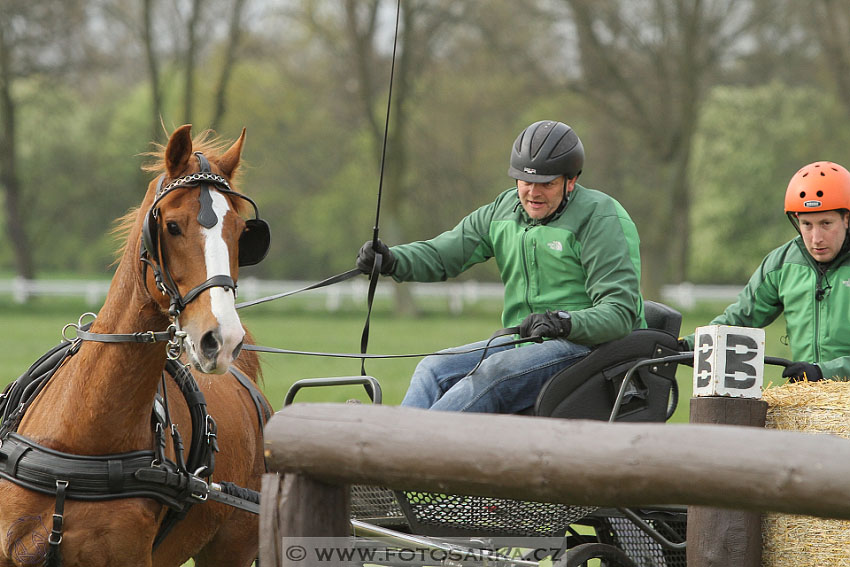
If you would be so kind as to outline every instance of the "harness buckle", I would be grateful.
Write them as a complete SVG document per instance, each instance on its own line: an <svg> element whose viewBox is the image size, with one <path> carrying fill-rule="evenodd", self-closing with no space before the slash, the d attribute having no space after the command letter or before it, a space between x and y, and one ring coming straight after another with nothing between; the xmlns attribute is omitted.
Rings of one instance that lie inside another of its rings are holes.
<svg viewBox="0 0 850 567"><path fill-rule="evenodd" d="M206 431L205 435L207 444L211 446L214 451L218 451L217 438L217 425L214 419L211 415L207 414L205 421L206 421L205 427Z"/></svg>
<svg viewBox="0 0 850 567"><path fill-rule="evenodd" d="M78 338L75 333L79 331L79 326L74 323L68 323L63 327L62 332L62 337L64 341L71 342L78 340ZM74 329L75 335L72 337L67 336L70 329Z"/></svg>
<svg viewBox="0 0 850 567"><path fill-rule="evenodd" d="M51 531L48 535L48 543L52 545L56 546L60 545L63 539L63 535L61 533L58 535L58 539L54 541L54 532ZM56 516L54 513L54 521L56 520ZM61 520L61 515L60 517L60 522Z"/></svg>
<svg viewBox="0 0 850 567"><path fill-rule="evenodd" d="M48 543L52 546L57 546L61 544L63 537L64 503L66 490L70 482L66 480L56 479L56 503L54 515L52 515L53 521L52 531L48 535Z"/></svg>
<svg viewBox="0 0 850 567"><path fill-rule="evenodd" d="M198 476L192 475L189 476L190 492L191 497L201 502L207 501L210 488L208 483Z"/></svg>
<svg viewBox="0 0 850 567"><path fill-rule="evenodd" d="M184 347L183 342L187 335L186 332L178 328L175 324L171 324L166 331L170 333L171 338L167 344L167 358L170 360L177 360L182 353Z"/></svg>

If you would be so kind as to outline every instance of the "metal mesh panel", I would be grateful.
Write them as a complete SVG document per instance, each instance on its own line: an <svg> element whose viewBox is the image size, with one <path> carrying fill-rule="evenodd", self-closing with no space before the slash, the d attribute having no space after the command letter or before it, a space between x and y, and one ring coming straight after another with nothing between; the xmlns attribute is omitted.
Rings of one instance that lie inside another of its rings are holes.
<svg viewBox="0 0 850 567"><path fill-rule="evenodd" d="M610 517L608 519L614 538L614 543L634 562L637 567L686 567L686 550L666 550L628 519L619 517ZM668 520L664 523L683 539L686 532L686 520ZM647 523L667 537L672 537L668 530L662 529L661 522L651 519L646 519Z"/></svg>
<svg viewBox="0 0 850 567"><path fill-rule="evenodd" d="M406 523L403 513L392 491L383 487L366 485L351 485L351 514L353 518L361 520L369 520L378 523L385 523L389 521L393 523Z"/></svg>
<svg viewBox="0 0 850 567"><path fill-rule="evenodd" d="M486 497L451 495L436 493L404 492L409 510L409 521L415 532L424 534L454 531L492 536L563 536L570 524L592 512L595 508L546 503L520 501Z"/></svg>

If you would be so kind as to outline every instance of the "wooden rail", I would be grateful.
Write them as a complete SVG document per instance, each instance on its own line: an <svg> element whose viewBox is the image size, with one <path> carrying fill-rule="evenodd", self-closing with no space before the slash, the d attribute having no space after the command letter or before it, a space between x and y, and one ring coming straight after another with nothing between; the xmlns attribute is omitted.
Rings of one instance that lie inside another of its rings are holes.
<svg viewBox="0 0 850 567"><path fill-rule="evenodd" d="M850 519L850 441L834 437L765 430L751 427L683 424L636 424L530 418L521 416L432 412L400 407L328 404L293 404L274 415L265 430L267 462L271 470L307 477L323 485L376 484L395 489L410 489L595 506L635 506L655 504L685 504L747 510L771 511Z"/></svg>

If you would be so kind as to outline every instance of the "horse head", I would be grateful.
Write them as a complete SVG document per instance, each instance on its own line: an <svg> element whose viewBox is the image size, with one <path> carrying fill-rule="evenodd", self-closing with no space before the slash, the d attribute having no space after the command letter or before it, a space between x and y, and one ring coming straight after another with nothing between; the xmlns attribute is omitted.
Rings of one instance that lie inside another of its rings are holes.
<svg viewBox="0 0 850 567"><path fill-rule="evenodd" d="M189 125L183 125L171 135L164 152L164 172L151 183L146 201L151 203L144 214L141 238L141 257L145 272L145 285L152 298L173 319L177 330L185 334L184 343L189 360L195 368L207 373L224 373L239 355L245 333L235 307L236 285L240 265L256 264L265 256L269 241L268 226L258 216L254 201L232 189L230 183L239 165L246 131L223 153L210 152L208 156L193 146ZM239 214L247 202L252 205L255 218L245 219Z"/></svg>

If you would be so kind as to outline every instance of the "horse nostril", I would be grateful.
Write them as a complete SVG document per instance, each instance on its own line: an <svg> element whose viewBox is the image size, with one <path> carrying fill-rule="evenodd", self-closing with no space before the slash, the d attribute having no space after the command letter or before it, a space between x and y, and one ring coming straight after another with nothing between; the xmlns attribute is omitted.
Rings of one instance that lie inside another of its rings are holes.
<svg viewBox="0 0 850 567"><path fill-rule="evenodd" d="M243 345L244 341L240 341L240 343L234 348L232 356L233 360L236 360L241 352Z"/></svg>
<svg viewBox="0 0 850 567"><path fill-rule="evenodd" d="M204 356L209 360L213 360L217 358L220 347L220 334L218 330L206 332L201 341L201 349Z"/></svg>

